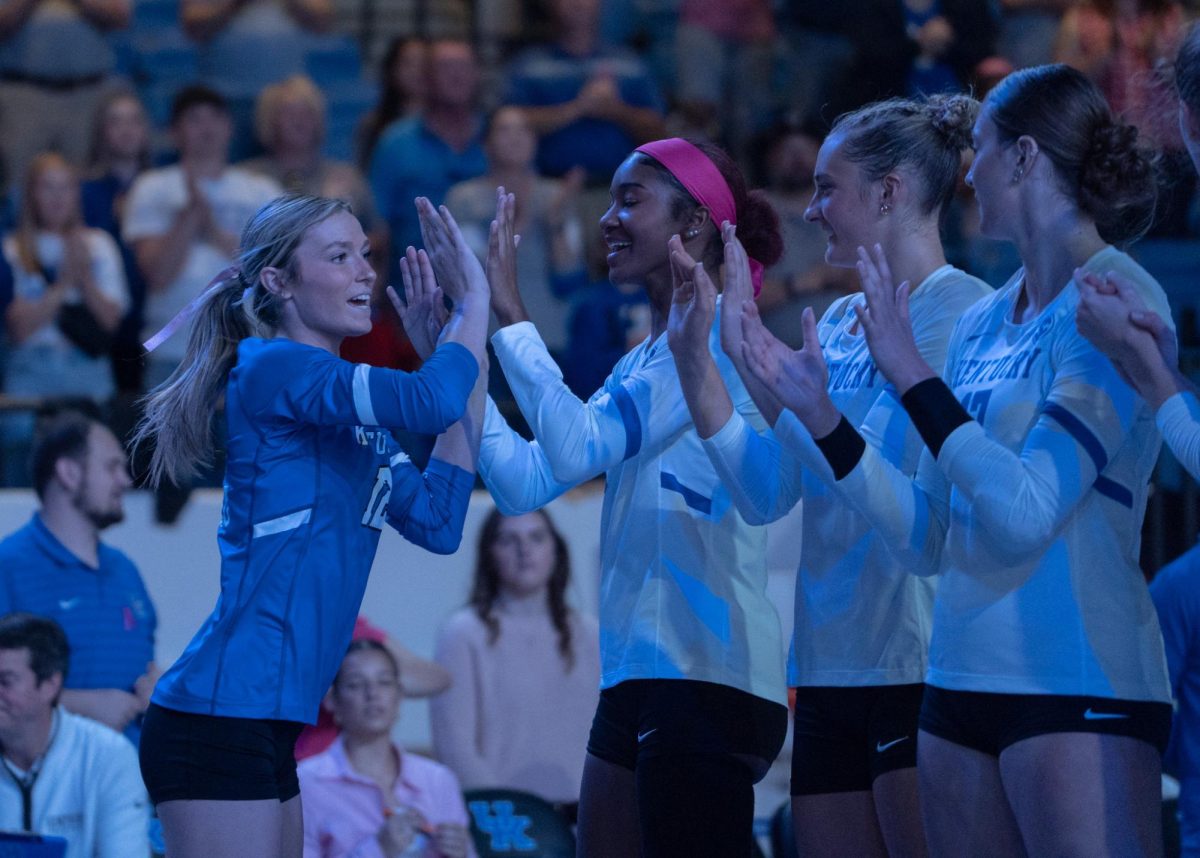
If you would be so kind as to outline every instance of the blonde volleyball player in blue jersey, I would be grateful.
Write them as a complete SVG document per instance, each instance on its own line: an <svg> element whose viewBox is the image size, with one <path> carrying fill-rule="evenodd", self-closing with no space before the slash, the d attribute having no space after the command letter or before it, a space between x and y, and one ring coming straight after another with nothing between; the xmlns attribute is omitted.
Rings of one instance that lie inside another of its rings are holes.
<svg viewBox="0 0 1200 858"><path fill-rule="evenodd" d="M708 277L680 254L679 325L672 329L670 342L688 405L705 448L743 515L754 523L776 520L802 497L804 508L788 679L796 691L791 787L795 835L800 855L917 856L925 854L917 781L917 733L932 615L933 581L907 574L867 518L767 433L761 435L737 413L707 348L708 331L719 308L722 344L767 421L784 433L797 418L782 409L745 368L741 348L742 304L751 298L736 238L729 236L723 294L719 299ZM939 229L944 209L952 199L979 104L969 97L956 96L881 102L839 118L817 157L814 195L806 214L828 234L827 262L844 267L856 266L858 246L880 243L906 279L914 283L912 325L921 354L930 365L942 368L952 327L964 310L991 291L987 285L945 263ZM834 303L816 328L830 370L828 394L842 413L873 440L901 473L914 475L922 447L920 436L871 358L854 309L865 300L858 293Z"/></svg>
<svg viewBox="0 0 1200 858"><path fill-rule="evenodd" d="M573 396L525 312L510 265L492 279L493 306L501 327L491 341L536 442L521 440L492 408L488 410L479 470L502 511L512 515L540 507L570 487L604 473L606 481L601 527L601 695L588 744L578 812L581 856L678 856L736 858L752 855L753 784L764 775L783 743L787 720L784 658L778 617L766 592L765 532L742 519L702 447L684 401L666 337L673 287L668 241L673 235L715 272L724 261L719 224L735 222L757 271L780 257L778 219L763 198L747 192L742 175L728 155L713 146L673 139L649 143L630 155L613 175L610 206L600 224L609 247L610 280L642 285L651 300L651 336L620 360L603 386L586 403ZM764 425L731 364L717 354L738 409L757 429ZM511 238L493 238L497 251L511 255ZM511 232L511 200L502 227ZM714 329L710 348L720 352Z"/></svg>
<svg viewBox="0 0 1200 858"><path fill-rule="evenodd" d="M897 469L840 414L827 395L825 363L811 326L803 349L794 353L771 338L750 312L745 327L747 360L755 373L802 421L816 443L797 452L824 461L838 490L868 516L911 572L939 576L919 748L922 807L931 854L1096 856L1161 855L1159 760L1171 726L1170 691L1159 628L1137 560L1148 482L1160 444L1152 413L1111 364L1074 329L1079 293L1075 272L1121 272L1150 306L1165 311L1166 299L1155 281L1109 242L1136 238L1152 217L1156 179L1132 128L1116 123L1095 85L1067 66L1043 66L1011 74L986 98L974 131L976 158L967 177L976 190L984 234L1014 242L1024 264L1005 287L967 310L952 334L942 381L923 359L912 337L907 283L896 289L881 249L859 252L867 303L859 314L877 367L890 380L926 444L915 481Z"/></svg>
<svg viewBox="0 0 1200 858"><path fill-rule="evenodd" d="M210 450L209 428L217 399L224 396L228 432L224 506L218 537L221 559L221 590L217 606L182 655L157 683L139 745L143 777L161 818L168 852L175 858L301 858L304 836L293 743L304 724L312 722L348 646L382 527L386 523L414 543L444 554L455 550L461 537L482 424L488 289L484 273L448 216L422 200L418 205L427 244L456 308L439 348L415 374L346 363L337 357L340 341L370 329L373 271L362 226L342 201L291 195L266 204L243 230L238 267L222 273L177 322L196 312L185 358L174 374L150 395L139 438L154 440L153 479L186 476ZM401 452L391 434L394 429L441 433L424 474Z"/></svg>
<svg viewBox="0 0 1200 858"><path fill-rule="evenodd" d="M1195 386L1179 372L1175 333L1163 317L1146 307L1131 284L1120 277L1104 272L1084 280L1078 321L1080 331L1115 362L1123 375L1156 410L1156 419L1164 439L1180 462L1194 478L1200 479L1200 403ZM1174 64L1174 75L1179 98L1179 120L1181 132L1194 166L1200 171L1200 27L1193 26L1179 51Z"/></svg>

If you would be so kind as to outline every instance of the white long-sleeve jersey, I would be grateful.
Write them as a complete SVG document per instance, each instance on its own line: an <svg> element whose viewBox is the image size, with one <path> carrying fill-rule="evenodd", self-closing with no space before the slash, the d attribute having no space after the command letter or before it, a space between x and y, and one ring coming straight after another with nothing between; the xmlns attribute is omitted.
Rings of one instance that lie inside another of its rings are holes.
<svg viewBox="0 0 1200 858"><path fill-rule="evenodd" d="M1200 402L1192 391L1185 391L1176 394L1163 402L1156 415L1156 422L1165 442L1181 464L1194 479L1200 479Z"/></svg>
<svg viewBox="0 0 1200 858"><path fill-rule="evenodd" d="M512 391L537 440L530 444L519 437L489 403L480 454L480 473L502 512L516 514L536 509L574 485L604 472L606 483L601 525L601 579L600 620L602 688L630 679L681 678L723 684L775 702L786 701L783 647L778 616L766 593L766 532L742 519L708 459L692 423L665 336L645 341L622 358L600 390L584 403L571 393L532 324L523 323L500 329L491 339ZM709 344L738 412L757 429L765 425L728 359L720 352L715 326Z"/></svg>
<svg viewBox="0 0 1200 858"><path fill-rule="evenodd" d="M1171 700L1160 630L1137 559L1148 481L1161 443L1151 410L1119 377L1111 363L1078 333L1074 324L1079 292L1072 282L1034 319L1018 325L1012 316L1024 279L1020 270L1004 288L970 308L953 332L945 372L946 383L973 418L948 434L936 459L923 453L915 483L870 445L837 487L868 515L909 568L925 574L941 573L935 603L928 683L947 689L1006 693L1084 695L1165 702ZM1125 254L1109 246L1093 256L1082 268L1100 274L1113 270L1134 282L1148 306L1167 317L1167 298L1153 278Z"/></svg>
<svg viewBox="0 0 1200 858"><path fill-rule="evenodd" d="M932 617L934 580L908 574L867 518L832 487L832 476L822 456L781 448L770 432L759 434L736 412L722 429L703 443L724 483L729 486L739 510L751 521L775 521L803 497L802 537L795 593L795 619L788 664L789 686L854 686L914 683L924 681ZM914 475L924 445L894 391L875 366L853 308L866 300L860 293L835 301L818 325L818 335L829 371L829 396L838 409L902 474ZM912 292L910 308L914 336L924 359L940 372L954 324L967 308L993 290L983 282L947 264L932 273ZM811 447L812 441L793 413L784 411L780 421L789 425L783 438Z"/></svg>

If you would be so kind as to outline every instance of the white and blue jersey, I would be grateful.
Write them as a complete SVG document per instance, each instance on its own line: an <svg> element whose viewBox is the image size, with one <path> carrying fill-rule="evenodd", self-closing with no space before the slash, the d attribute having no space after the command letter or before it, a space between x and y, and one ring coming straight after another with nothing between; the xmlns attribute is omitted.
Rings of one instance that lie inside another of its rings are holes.
<svg viewBox="0 0 1200 858"><path fill-rule="evenodd" d="M249 338L239 345L238 362L229 377L226 398L228 433L224 507L218 537L221 556L221 590L217 606L178 661L160 679L152 699L161 706L191 713L314 722L320 700L330 685L350 640L383 524L387 522L410 541L441 554L457 549L474 476L434 458L423 475L396 446L391 429L438 434L460 418L478 373L477 361L459 344L443 344L416 374L347 363L320 349L286 340Z"/></svg>
<svg viewBox="0 0 1200 858"><path fill-rule="evenodd" d="M924 682L932 618L934 580L908 574L870 522L832 486L824 462L807 468L769 433L758 434L736 411L722 429L703 443L743 515L753 522L770 522L784 515L798 500L803 499L802 533L795 593L794 629L788 665L789 686L874 686ZM859 292L833 303L818 325L818 336L829 371L828 393L835 407L903 474L914 475L924 445L894 390L875 366L854 310L866 302ZM985 283L947 264L928 275L912 292L910 308L914 338L924 359L938 371L944 366L951 330L966 309L992 291ZM792 423L789 437L808 437L791 412L782 413L780 423Z"/></svg>
<svg viewBox="0 0 1200 858"><path fill-rule="evenodd" d="M1176 394L1162 403L1156 415L1156 421L1164 440L1180 463L1194 479L1200 480L1200 404L1194 392L1188 390Z"/></svg>
<svg viewBox="0 0 1200 858"><path fill-rule="evenodd" d="M600 624L602 688L633 679L687 679L722 684L780 704L786 701L783 651L779 618L767 594L766 529L749 525L737 510L703 448L688 411L665 335L643 342L620 360L603 386L585 404L571 393L532 324L522 323L500 329L491 339L518 403L538 440L531 444L518 437L489 402L480 457L480 472L502 512L516 514L538 508L569 488L602 473L607 477L601 524ZM757 430L766 427L730 362L720 351L715 325L708 342L737 411Z"/></svg>
<svg viewBox="0 0 1200 858"><path fill-rule="evenodd" d="M911 571L939 575L927 682L944 689L1019 694L1081 695L1147 701L1171 700L1159 626L1137 559L1150 475L1161 443L1151 410L1118 375L1113 365L1075 330L1078 289L1072 281L1034 318L1020 323L1013 318L1024 277L1020 270L1006 286L968 310L954 330L946 363L945 382L972 418L948 433L936 458L924 452L915 485L869 443L855 467L836 485L872 519ZM1114 271L1132 281L1147 305L1167 318L1167 301L1159 285L1126 254L1107 246L1081 267L1099 274Z"/></svg>

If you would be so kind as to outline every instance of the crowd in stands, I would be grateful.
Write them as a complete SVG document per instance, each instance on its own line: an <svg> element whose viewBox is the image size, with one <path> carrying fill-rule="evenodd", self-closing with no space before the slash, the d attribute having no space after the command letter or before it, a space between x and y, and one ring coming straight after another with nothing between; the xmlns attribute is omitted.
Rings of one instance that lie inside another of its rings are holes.
<svg viewBox="0 0 1200 858"><path fill-rule="evenodd" d="M822 308L855 286L854 275L824 265L820 229L805 219L816 147L837 114L881 97L969 89L979 95L1014 68L1061 59L1085 71L1161 153L1162 201L1153 235L1188 239L1198 228L1195 183L1174 119L1169 63L1193 9L1175 0L875 0L852 13L836 4L761 0L505 0L472 4L449 0L346 4L323 0L17 0L0 8L0 156L4 176L0 224L0 378L0 481L27 486L32 414L45 400L89 399L122 438L136 418L136 398L171 375L187 338L176 334L147 356L139 344L170 321L231 258L240 228L261 203L285 190L345 197L365 224L381 275L372 334L346 344L348 358L410 369L418 363L382 290L399 280L399 257L420 239L411 201L418 194L449 205L482 255L497 184L517 193L521 286L536 322L574 391L588 393L648 327L644 297L608 283L596 220L605 207L610 173L633 146L669 133L714 139L736 154L757 185L766 188L784 223L786 255L768 274L760 307L776 334L795 343L802 307ZM1007 251L979 236L971 191L965 185L944 229L954 263L993 282L1013 267ZM502 380L491 391L504 408Z"/></svg>
<svg viewBox="0 0 1200 858"><path fill-rule="evenodd" d="M1151 240L1200 241L1196 178L1180 138L1169 63L1200 1L1147 0L510 0L3 0L0 17L0 486L33 486L42 506L29 525L0 543L0 677L0 824L116 846L73 854L141 854L150 814L128 741L135 743L154 678L155 611L131 561L99 540L102 529L121 519L121 495L131 487L122 441L136 420L139 396L170 378L186 347L186 328L147 353L142 343L169 324L233 259L241 229L262 204L288 190L346 199L364 225L379 273L372 331L343 345L347 359L409 370L420 364L383 289L400 283L399 259L422 240L412 201L419 194L450 208L476 253L485 256L497 185L515 193L521 294L572 390L587 397L650 327L645 294L608 282L597 221L609 201L609 176L633 147L669 133L716 140L734 154L780 215L785 254L767 273L759 305L766 325L783 341L799 347L803 308L822 309L859 286L855 272L826 265L823 231L806 217L818 147L836 115L883 97L987 89L1013 69L1059 60L1083 70L1160 153L1160 204ZM327 698L321 724L300 738L307 855L347 855L370 838L387 854L471 855L462 788L508 786L569 806L576 799L600 672L596 623L565 603L570 558L548 515L491 515L482 530L471 602L446 621L434 661L422 659L364 620ZM962 182L943 228L949 261L997 286L1016 268L1010 251L980 236L971 189ZM435 763L395 745L390 737L404 696L432 696ZM99 591L88 583L101 571L115 584ZM83 411L44 417L64 404Z"/></svg>

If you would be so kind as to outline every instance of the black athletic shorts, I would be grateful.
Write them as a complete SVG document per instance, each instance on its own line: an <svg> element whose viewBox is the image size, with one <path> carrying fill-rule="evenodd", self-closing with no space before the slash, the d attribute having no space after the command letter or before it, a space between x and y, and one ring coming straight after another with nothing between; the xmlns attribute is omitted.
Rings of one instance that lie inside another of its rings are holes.
<svg viewBox="0 0 1200 858"><path fill-rule="evenodd" d="M240 718L185 713L151 704L146 712L139 748L141 773L153 804L176 800L289 800L300 794L293 747L305 724L290 721Z"/></svg>
<svg viewBox="0 0 1200 858"><path fill-rule="evenodd" d="M927 685L920 716L920 729L946 740L997 757L1008 747L1022 740L1051 733L1072 732L1126 736L1147 742L1163 754L1170 736L1172 707L1165 703L1085 696L1006 694L949 690Z"/></svg>
<svg viewBox="0 0 1200 858"><path fill-rule="evenodd" d="M875 778L892 771L915 767L918 723L924 684L855 687L803 686L796 689L792 760L791 795L808 795L869 790Z"/></svg>
<svg viewBox="0 0 1200 858"><path fill-rule="evenodd" d="M733 754L765 760L761 776L778 755L786 735L787 707L721 684L681 679L627 680L602 691L587 746L588 753L608 762L634 771L639 757L669 754Z"/></svg>

